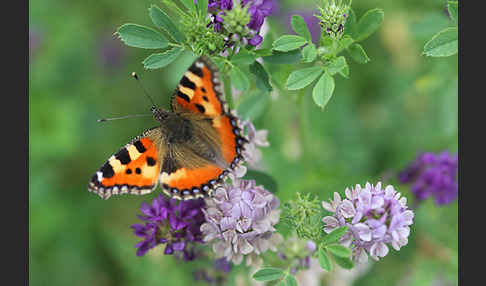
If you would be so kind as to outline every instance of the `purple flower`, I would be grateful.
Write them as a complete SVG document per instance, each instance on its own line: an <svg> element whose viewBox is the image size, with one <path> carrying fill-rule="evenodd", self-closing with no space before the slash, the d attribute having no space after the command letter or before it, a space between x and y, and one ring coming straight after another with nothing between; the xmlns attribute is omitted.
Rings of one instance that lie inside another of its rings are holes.
<svg viewBox="0 0 486 286"><path fill-rule="evenodd" d="M149 250L160 244L166 244L164 254L173 254L175 251L183 253L185 261L194 259L194 253L189 244L198 242L202 244L202 234L200 230L200 226L205 220L202 211L204 204L204 199L199 199L184 201L179 201L175 199L168 199L161 194L153 200L152 205L143 202L140 209L143 215L138 215L139 219L145 222L145 224L135 224L131 226L135 235L144 238L134 246L137 248L137 256L142 256Z"/></svg>
<svg viewBox="0 0 486 286"><path fill-rule="evenodd" d="M329 233L338 227L347 226L349 231L342 237L340 242L346 246L351 247L352 251L352 259L361 262L367 262L368 253L373 259L377 260L381 257L386 256L389 250L387 244L390 244L395 250L399 250L408 243L408 238L410 231L410 226L413 222L414 213L408 209L406 198L394 190L393 186L389 185L383 190L380 182L374 186L367 182L364 189L359 184L353 189L345 189L346 198L342 200L339 194L335 192L334 199L330 203L326 202L322 202L323 208L333 213L333 215L325 217L321 220L325 223L324 232Z"/></svg>
<svg viewBox="0 0 486 286"><path fill-rule="evenodd" d="M270 249L276 251L275 247L283 238L278 234L274 234L275 230L274 225L279 221L280 213L278 209L279 201L272 193L266 190L261 186L256 186L254 180L242 180L234 179L232 184L225 184L215 190L212 198L206 199L206 206L203 210L206 219L206 223L202 224L201 229L205 242L216 241L211 245L217 257L224 257L236 264L240 264L245 254L247 257L247 265L256 261L258 255Z"/></svg>
<svg viewBox="0 0 486 286"><path fill-rule="evenodd" d="M417 199L421 201L433 196L437 205L441 205L448 204L455 200L458 194L458 184L457 180L458 164L458 158L457 154L453 155L444 150L441 154L436 154L429 152L419 154L415 160L399 174L399 179L402 184L411 184L411 190Z"/></svg>
<svg viewBox="0 0 486 286"><path fill-rule="evenodd" d="M209 0L209 12L212 16L212 24L216 32L228 34L228 46L233 46L229 41L242 40L253 46L259 45L263 39L259 33L266 17L272 13L273 13L276 7L276 0L242 0L233 2L233 0ZM231 21L225 21L225 17L231 14L231 13L235 8L238 4L238 8L242 7L246 8L246 16L235 12L235 15L231 15ZM240 24L243 24L247 27L239 27ZM237 34L239 37L232 37ZM247 18L249 14L249 19Z"/></svg>

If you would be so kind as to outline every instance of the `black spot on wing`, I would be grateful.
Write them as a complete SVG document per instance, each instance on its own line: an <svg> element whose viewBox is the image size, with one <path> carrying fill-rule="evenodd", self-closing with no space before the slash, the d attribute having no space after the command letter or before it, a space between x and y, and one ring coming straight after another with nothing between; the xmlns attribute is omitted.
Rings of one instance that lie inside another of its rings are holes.
<svg viewBox="0 0 486 286"><path fill-rule="evenodd" d="M197 108L201 113L205 113L205 109L204 106L203 106L199 104L195 104L195 105Z"/></svg>
<svg viewBox="0 0 486 286"><path fill-rule="evenodd" d="M134 145L139 153L144 153L146 150L145 145L144 147L143 143L139 140L135 142Z"/></svg>
<svg viewBox="0 0 486 286"><path fill-rule="evenodd" d="M114 172L113 167L108 163L110 162L106 162L101 168L100 171L102 172L103 176L103 178L110 178L114 176Z"/></svg>
<svg viewBox="0 0 486 286"><path fill-rule="evenodd" d="M183 76L180 82L181 85L183 86L191 89L194 90L196 86L195 83L190 80L185 76Z"/></svg>
<svg viewBox="0 0 486 286"><path fill-rule="evenodd" d="M147 157L146 159L148 166L154 166L156 163L155 159L151 157Z"/></svg>
<svg viewBox="0 0 486 286"><path fill-rule="evenodd" d="M189 104L190 100L189 96L185 94L179 90L177 93L177 96L181 97L183 99L187 102L188 102Z"/></svg>
<svg viewBox="0 0 486 286"><path fill-rule="evenodd" d="M119 160L121 163L125 165L131 162L131 159L127 149L126 148L122 148L119 152L115 154L115 158Z"/></svg>
<svg viewBox="0 0 486 286"><path fill-rule="evenodd" d="M202 69L199 68L194 64L190 66L189 71L190 71L194 74L200 77L203 77L203 74Z"/></svg>

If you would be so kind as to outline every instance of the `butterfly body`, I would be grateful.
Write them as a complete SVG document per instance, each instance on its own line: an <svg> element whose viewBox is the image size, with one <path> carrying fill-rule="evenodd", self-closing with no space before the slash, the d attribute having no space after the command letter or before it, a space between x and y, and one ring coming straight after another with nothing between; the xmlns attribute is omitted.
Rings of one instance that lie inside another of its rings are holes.
<svg viewBox="0 0 486 286"><path fill-rule="evenodd" d="M172 98L171 110L152 108L153 117L159 124L134 139L109 158L106 162L93 176L87 189L106 199L115 194L146 194L154 190L159 182L166 195L179 199L189 199L207 196L234 169L243 161L242 152L247 139L243 136L239 121L235 114L229 110L223 99L222 88L217 77L217 71L207 58L201 57L192 64L181 80Z"/></svg>

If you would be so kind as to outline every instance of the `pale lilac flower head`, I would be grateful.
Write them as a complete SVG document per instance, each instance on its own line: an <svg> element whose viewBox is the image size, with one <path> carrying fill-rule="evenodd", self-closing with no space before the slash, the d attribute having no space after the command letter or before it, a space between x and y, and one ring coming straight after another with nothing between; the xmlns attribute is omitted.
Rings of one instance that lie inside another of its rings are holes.
<svg viewBox="0 0 486 286"><path fill-rule="evenodd" d="M242 263L243 256L247 255L247 264L251 261L256 261L258 255L270 249L276 251L275 245L282 239L280 235L274 233L275 231L274 225L278 222L280 217L279 200L270 192L266 190L261 186L256 186L254 180L242 180L234 179L231 184L225 184L214 191L213 198L206 198L206 206L203 210L206 221L201 227L205 242L209 242L215 240L212 245L213 250L217 257L224 257L236 264Z"/></svg>
<svg viewBox="0 0 486 286"><path fill-rule="evenodd" d="M399 250L408 243L408 238L410 231L410 226L413 222L414 213L408 209L406 199L390 185L383 189L380 182L374 186L367 182L363 189L359 184L354 188L345 190L345 197L343 200L338 193L334 193L334 199L330 203L326 202L321 203L325 209L333 213L331 216L327 216L322 219L324 223L324 232L329 233L338 227L347 226L349 231L342 237L340 242L346 246L351 247L352 251L352 259L359 262L366 262L369 255L376 260L387 255L389 250L387 245L391 245L395 250Z"/></svg>
<svg viewBox="0 0 486 286"><path fill-rule="evenodd" d="M140 209L143 215L138 215L139 219L145 222L145 224L135 224L131 226L135 235L144 238L134 246L137 248L137 256L142 256L151 249L160 244L166 244L164 254L169 255L177 251L183 253L185 261L194 259L194 253L189 244L196 243L202 243L202 234L199 228L205 219L202 210L204 203L204 199L199 199L184 201L179 201L175 199L169 199L162 195L160 195L153 200L152 205L148 205L147 203L143 203Z"/></svg>
<svg viewBox="0 0 486 286"><path fill-rule="evenodd" d="M457 198L458 192L458 183L457 179L458 167L458 158L457 154L453 155L446 151L438 154L428 152L419 154L413 162L399 174L399 179L402 184L411 184L411 190L415 196L419 201L424 200L431 196L433 196L437 205L449 204Z"/></svg>

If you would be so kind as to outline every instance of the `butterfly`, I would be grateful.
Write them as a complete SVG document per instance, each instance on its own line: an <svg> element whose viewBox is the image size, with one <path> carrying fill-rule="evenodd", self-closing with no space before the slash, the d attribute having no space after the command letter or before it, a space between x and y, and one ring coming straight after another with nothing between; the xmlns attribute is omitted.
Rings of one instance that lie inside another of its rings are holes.
<svg viewBox="0 0 486 286"><path fill-rule="evenodd" d="M151 110L154 118L160 124L144 132L123 147L106 161L92 177L88 185L88 190L97 194L106 200L113 195L118 195L127 193L141 195L150 193L160 184L164 193L170 197L183 200L206 197L224 180L226 176L244 161L242 154L248 139L244 136L240 121L235 112L229 109L224 99L223 87L217 69L207 57L202 56L195 61L184 74L171 98L170 110L160 109L153 106Z"/></svg>

